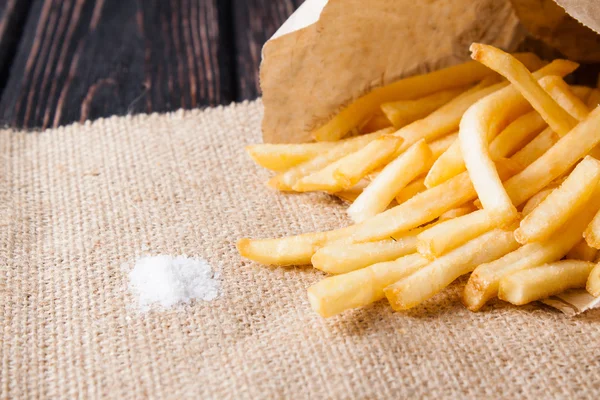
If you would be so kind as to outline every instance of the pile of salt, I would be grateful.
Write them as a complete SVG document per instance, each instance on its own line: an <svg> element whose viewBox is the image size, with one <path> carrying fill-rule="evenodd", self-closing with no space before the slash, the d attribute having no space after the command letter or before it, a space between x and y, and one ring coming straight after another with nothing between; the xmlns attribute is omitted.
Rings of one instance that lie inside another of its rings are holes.
<svg viewBox="0 0 600 400"><path fill-rule="evenodd" d="M160 256L149 256L138 259L133 269L129 272L130 290L136 295L141 311L148 311L151 305L156 303L165 308L169 308L178 303L188 303L193 299L201 299L207 301L213 300L218 296L219 288L219 283L208 262L203 259L189 258L181 256L158 255Z"/></svg>

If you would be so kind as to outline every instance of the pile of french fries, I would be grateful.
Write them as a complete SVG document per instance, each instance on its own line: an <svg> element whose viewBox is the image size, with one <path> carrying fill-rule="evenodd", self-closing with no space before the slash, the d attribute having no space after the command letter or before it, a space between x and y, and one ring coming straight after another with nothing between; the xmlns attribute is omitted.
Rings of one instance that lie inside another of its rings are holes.
<svg viewBox="0 0 600 400"><path fill-rule="evenodd" d="M268 185L281 191L325 191L350 202L347 212L355 224L339 229L274 239L240 239L237 247L242 256L266 265L311 265L331 275L307 289L310 306L324 318L386 298L395 310L407 310L433 297L462 275L471 273L463 293L463 303L474 312L496 296L517 306L558 294L568 289L585 287L594 296L600 296L600 264L596 264L600 240L600 99L600 89L567 84L563 79L579 66L570 60L558 59L548 63L529 53L511 55L491 46L475 43L470 47L474 61L398 81L363 96L313 133L317 142L302 144L260 144L247 147L256 164L277 172Z"/></svg>

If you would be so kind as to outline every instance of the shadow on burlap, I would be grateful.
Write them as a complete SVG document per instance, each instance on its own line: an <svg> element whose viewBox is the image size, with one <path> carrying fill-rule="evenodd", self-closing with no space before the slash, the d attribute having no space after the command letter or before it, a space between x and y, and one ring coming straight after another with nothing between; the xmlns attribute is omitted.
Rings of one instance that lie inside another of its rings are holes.
<svg viewBox="0 0 600 400"><path fill-rule="evenodd" d="M409 313L393 313L384 302L328 320L320 319L309 307L304 290L324 275L306 268L268 268L239 258L234 245L239 236L272 237L337 227L348 223L342 204L322 194L281 195L264 186L270 173L252 164L243 146L260 141L261 103L255 102L202 111L108 119L39 133L0 132L0 238L2 357L1 398L173 398L477 398L597 398L600 393L600 309L571 319L552 309L532 306L517 309L497 302L480 313L469 313L457 302L461 282ZM184 254L206 258L221 275L222 295L212 302L197 302L172 310L139 314L127 289L127 276L121 264L131 265L142 254Z"/></svg>

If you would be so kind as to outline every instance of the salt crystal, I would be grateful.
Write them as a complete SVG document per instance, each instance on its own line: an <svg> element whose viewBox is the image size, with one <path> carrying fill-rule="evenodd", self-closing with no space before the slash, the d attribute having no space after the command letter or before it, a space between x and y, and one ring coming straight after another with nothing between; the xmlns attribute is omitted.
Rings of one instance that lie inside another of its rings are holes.
<svg viewBox="0 0 600 400"><path fill-rule="evenodd" d="M206 260L199 258L189 258L182 256L159 255L157 256L149 256L138 259L133 269L129 273L129 288L137 297L140 308L143 312L149 310L151 305L156 304L168 309L178 303L188 303L193 299L200 299L206 301L210 301L216 298L219 292L219 283L212 271L211 267Z"/></svg>

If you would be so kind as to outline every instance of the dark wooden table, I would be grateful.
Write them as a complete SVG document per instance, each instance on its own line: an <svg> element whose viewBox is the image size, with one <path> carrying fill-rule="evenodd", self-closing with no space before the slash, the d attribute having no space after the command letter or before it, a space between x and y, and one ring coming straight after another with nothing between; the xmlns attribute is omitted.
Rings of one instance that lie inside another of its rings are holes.
<svg viewBox="0 0 600 400"><path fill-rule="evenodd" d="M258 70L262 45L303 0L0 0L0 125L27 128L45 128L112 115L147 112L157 112L211 106L255 98L259 95Z"/></svg>

